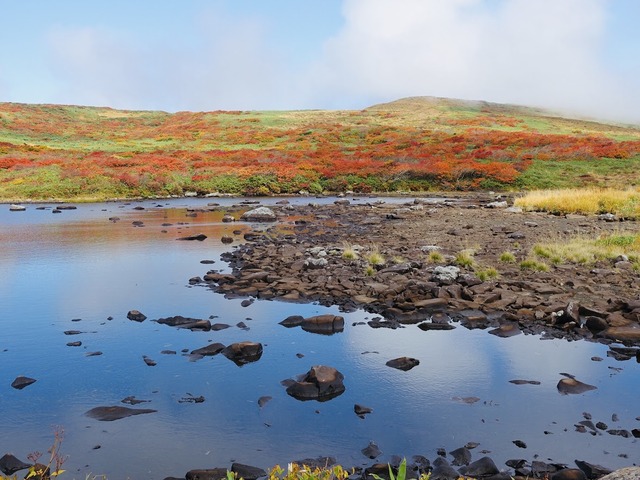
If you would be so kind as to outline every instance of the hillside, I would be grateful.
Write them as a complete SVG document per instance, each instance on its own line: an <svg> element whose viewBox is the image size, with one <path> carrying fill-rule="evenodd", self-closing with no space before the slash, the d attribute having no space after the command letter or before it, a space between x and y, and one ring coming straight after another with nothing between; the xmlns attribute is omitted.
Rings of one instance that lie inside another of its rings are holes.
<svg viewBox="0 0 640 480"><path fill-rule="evenodd" d="M550 113L526 107L428 97L413 97L356 111L229 111L168 113L149 111L127 111L89 107L0 103L0 200L49 199L102 199L116 197L181 195L188 191L258 194L355 190L362 192L489 189L530 189L588 185L627 186L636 182L640 158L640 128L561 118Z"/></svg>

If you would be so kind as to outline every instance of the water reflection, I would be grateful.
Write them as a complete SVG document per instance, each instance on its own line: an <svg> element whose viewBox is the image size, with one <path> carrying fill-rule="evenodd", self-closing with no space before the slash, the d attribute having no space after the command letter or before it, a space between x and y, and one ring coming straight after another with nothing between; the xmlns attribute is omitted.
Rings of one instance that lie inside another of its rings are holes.
<svg viewBox="0 0 640 480"><path fill-rule="evenodd" d="M606 434L597 437L573 431L584 411L616 428L637 428L640 375L635 362L591 361L592 356L606 357L606 347L588 342L545 341L525 335L502 339L479 330L423 331L414 326L396 330L354 325L371 319L365 312L341 313L335 308L261 301L243 307L240 299L226 300L203 286L189 286L188 279L211 268L224 269L220 254L242 239L233 231L247 226L221 222L221 212L189 212L187 208L207 206L194 201L175 201L157 208L153 202L142 203L146 210L132 210L136 204L79 205L78 210L52 215L50 210L0 211L0 264L1 360L0 408L3 413L3 436L0 447L24 459L33 450L45 451L51 441L52 425L63 425L66 435L63 451L71 456L66 470L109 474L109 478L163 478L168 475L182 476L188 469L230 465L232 460L264 467L298 458L332 455L347 465L369 464L360 452L372 439L383 450L382 462L394 455L421 454L433 459L439 446L451 451L473 440L481 444L473 453L475 460L487 449L498 464L510 458L539 456L570 464L577 457L612 468L629 464L637 455L637 442ZM331 365L344 374L345 393L328 402L300 402L288 396L280 382L309 370L314 365ZM261 360L239 367L221 355L191 361L190 352L216 341L226 345L247 341L263 344ZM327 314L345 316L344 331L329 337L278 324L289 315L313 316ZM105 423L86 417L85 412L98 406L119 405L128 396L150 401L142 405L158 412ZM231 324L226 330L205 332L171 328L151 321L173 314ZM555 387L564 371L599 389L579 395L560 396ZM415 357L421 364L406 373L386 366L388 360L404 356ZM39 380L21 391L10 387L11 381L20 374ZM176 242L177 237L202 232L209 238L202 242ZM129 309L141 310L149 319L139 324L125 318ZM374 410L362 420L353 411L356 402ZM514 385L509 379L537 380L541 385ZM180 402L188 396L204 397L205 402ZM221 235L234 236L234 244L222 245ZM454 398L479 397L479 401L469 404ZM83 332L70 338L62 332L73 329ZM267 395L273 398L260 408L258 400ZM512 441L524 440L527 450L519 449ZM67 347L70 340L82 341L81 347ZM213 265L200 264L203 259L215 260ZM144 355L157 364L148 367ZM145 227L132 226L139 219ZM85 355L100 350L101 356ZM615 412L620 421L610 421Z"/></svg>

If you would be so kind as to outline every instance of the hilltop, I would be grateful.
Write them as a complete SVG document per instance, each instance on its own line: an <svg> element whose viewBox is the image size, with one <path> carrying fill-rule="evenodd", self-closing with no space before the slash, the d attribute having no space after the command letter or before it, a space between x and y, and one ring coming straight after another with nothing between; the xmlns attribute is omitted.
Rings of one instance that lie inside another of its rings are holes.
<svg viewBox="0 0 640 480"><path fill-rule="evenodd" d="M181 195L185 192L255 194L337 191L375 192L484 189L511 190L584 186L633 186L640 163L640 127L564 118L549 112L527 107L429 97L412 97L355 111L229 111L195 112L126 111L94 107L0 103L0 200L93 199Z"/></svg>

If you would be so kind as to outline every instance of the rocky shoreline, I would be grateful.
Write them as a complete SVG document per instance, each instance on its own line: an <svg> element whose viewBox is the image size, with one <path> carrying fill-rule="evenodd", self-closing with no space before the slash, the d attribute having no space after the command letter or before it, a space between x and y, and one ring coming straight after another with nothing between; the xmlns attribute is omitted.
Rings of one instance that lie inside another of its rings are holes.
<svg viewBox="0 0 640 480"><path fill-rule="evenodd" d="M285 201L270 210L261 207L238 218L228 211L227 221L251 220L253 229L244 234L244 242L222 257L231 266L231 274L210 270L202 277L190 278L190 284L201 283L226 296L305 303L314 302L327 306L337 305L345 312L361 309L375 315L367 324L372 328L401 328L412 324L423 330L444 330L461 326L471 329L486 329L491 334L506 337L524 333L546 337L599 342L609 346L607 355L621 361L640 361L640 298L637 286L640 274L625 257L589 265L568 263L552 266L547 272L523 270L517 262L500 262L501 252L513 252L518 262L528 257L536 242L567 239L580 235L594 238L604 234L639 233L638 222L611 221L610 217L562 216L522 211L512 206L511 199L484 195L430 199L408 199L404 204L388 204L371 199L337 199L333 204L294 206ZM455 478L462 473L472 478L509 479L513 478L596 479L610 473L606 468L577 460L576 467L522 459L507 465L514 473L502 474L488 457L460 464L453 451L451 465L446 451L432 463L414 457L412 466L414 473L432 471L432 480ZM594 388L568 376L557 384L561 394L578 393ZM318 333L334 334L335 317L314 326ZM474 266L455 259L458 253L473 248ZM386 465L375 465L359 473L387 475ZM607 433L640 439L640 428ZM610 479L635 478L639 470L631 468L631 473L611 474ZM480 270L492 266L499 276L481 279ZM375 250L383 260L374 264L365 259L366 253ZM452 465L465 465L462 470L455 470ZM433 252L439 252L438 261L433 261Z"/></svg>

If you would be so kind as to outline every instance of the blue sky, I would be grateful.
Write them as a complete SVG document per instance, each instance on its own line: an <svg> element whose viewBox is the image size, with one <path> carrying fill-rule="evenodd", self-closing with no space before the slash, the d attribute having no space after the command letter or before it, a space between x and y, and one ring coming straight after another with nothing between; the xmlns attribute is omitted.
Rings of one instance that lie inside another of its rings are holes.
<svg viewBox="0 0 640 480"><path fill-rule="evenodd" d="M0 30L0 101L97 105L117 108L170 110L356 108L409 96L428 95L530 105L599 118L640 123L640 0L85 0L0 0L3 21Z"/></svg>

